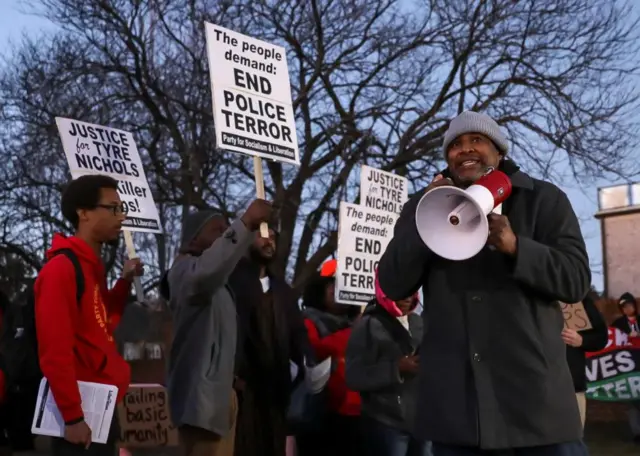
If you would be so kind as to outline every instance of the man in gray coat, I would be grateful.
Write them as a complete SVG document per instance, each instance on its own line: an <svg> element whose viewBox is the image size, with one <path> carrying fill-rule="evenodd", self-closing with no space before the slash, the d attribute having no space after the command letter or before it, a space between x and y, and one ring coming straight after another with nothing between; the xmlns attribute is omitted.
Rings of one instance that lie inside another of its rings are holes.
<svg viewBox="0 0 640 456"><path fill-rule="evenodd" d="M434 456L506 454L528 456L583 456L589 454L582 441L582 427L562 338L563 318L558 302L580 302L590 289L589 261L577 218L565 193L551 183L529 177L507 158L509 143L496 122L485 114L465 112L452 120L445 135L443 147L448 167L426 190L442 185L454 185L466 189L491 167L498 168L511 177L513 192L503 205L502 215L489 214L490 232L486 247L474 257L463 261L450 261L438 256L423 243L417 231L415 213L422 191L405 204L393 237L379 263L379 277L382 290L392 300L402 299L423 288L425 328L420 356L419 390L415 430L419 439L433 441Z"/></svg>
<svg viewBox="0 0 640 456"><path fill-rule="evenodd" d="M183 227L181 252L163 282L163 294L169 296L173 316L174 334L168 369L168 385L169 401L173 423L178 427L183 456L233 456L237 410L237 398L234 388L234 374L237 337L236 309L234 299L227 284L228 278L255 238L254 231L271 216L271 205L263 200L255 200L242 217L229 225L223 215L210 211L202 211L188 215Z"/></svg>

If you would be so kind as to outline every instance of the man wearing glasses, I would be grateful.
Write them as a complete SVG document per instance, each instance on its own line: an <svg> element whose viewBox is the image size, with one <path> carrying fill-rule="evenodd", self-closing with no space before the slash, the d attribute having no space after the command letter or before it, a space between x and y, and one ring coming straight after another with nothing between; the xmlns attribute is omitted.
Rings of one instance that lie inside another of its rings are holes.
<svg viewBox="0 0 640 456"><path fill-rule="evenodd" d="M105 268L101 258L102 245L118 239L127 211L117 192L118 182L110 177L99 175L87 175L72 181L63 194L61 205L62 214L75 229L75 235L70 237L59 234L54 235L51 249L47 253L47 262L38 275L35 286L35 311L40 367L49 384L52 393L66 426L64 438L53 439L52 455L82 454L87 455L113 454L115 450L116 426L112 426L108 444L91 443L91 431L85 420L77 381L86 381L118 386L118 402L125 395L130 381L130 369L127 363L118 353L112 334L114 322L119 320L124 310L133 278L144 271L138 259L125 261L122 276L111 290L107 288Z"/></svg>

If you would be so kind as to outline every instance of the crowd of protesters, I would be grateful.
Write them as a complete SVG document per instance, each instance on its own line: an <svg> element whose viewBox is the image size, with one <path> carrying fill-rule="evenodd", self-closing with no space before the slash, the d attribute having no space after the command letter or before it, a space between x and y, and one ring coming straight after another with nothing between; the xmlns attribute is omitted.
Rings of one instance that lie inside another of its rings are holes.
<svg viewBox="0 0 640 456"><path fill-rule="evenodd" d="M416 229L415 212L421 191L407 202L395 227L395 235L381 259L375 283L375 298L364 308L336 302L336 260L327 261L305 287L300 303L293 289L270 268L277 249L278 232L260 235L260 225L271 220L272 206L267 201L256 199L238 219L230 222L219 212L204 210L187 215L182 228L180 251L159 287L173 314L173 338L168 365L167 387L172 421L178 429L181 455L190 456L272 456L299 455L444 456L465 455L580 456L589 454L582 438L585 416L585 352L603 349L608 330L588 293L591 281L588 258L577 219L565 194L552 184L528 176L508 157L509 143L499 126L485 114L466 112L452 120L444 137L443 152L448 166L425 190L449 184L467 188L490 168L501 169L512 181L513 191L500 214L490 214L488 246L470 260L455 263L438 257L422 243ZM76 230L73 236L56 235L33 288L33 313L8 340L32 338L37 342L31 357L48 383L64 423L64 437L52 439L53 455L115 455L119 430L115 416L107 444L92 443L92 432L85 419L77 382L81 380L118 386L121 401L130 382L130 368L118 352L112 337L128 301L132 280L145 272L139 259L125 261L120 279L108 289L101 247L118 239L127 212L112 178L94 175L77 178L68 185L60 202L63 215ZM559 302L582 302L593 326L588 332L563 331ZM6 357L7 349L3 345L0 383L5 399L20 391L14 360ZM624 295L619 303L624 314L614 325L635 338L639 332L634 296ZM306 392L305 374L327 358L331 360L330 375L321 393ZM631 421L635 434L640 436L640 409L634 406ZM3 431L10 426L4 414Z"/></svg>

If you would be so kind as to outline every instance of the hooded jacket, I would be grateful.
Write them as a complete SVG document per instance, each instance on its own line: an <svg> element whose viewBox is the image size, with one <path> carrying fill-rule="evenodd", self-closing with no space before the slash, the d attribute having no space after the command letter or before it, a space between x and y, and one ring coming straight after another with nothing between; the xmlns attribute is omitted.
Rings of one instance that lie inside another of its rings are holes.
<svg viewBox="0 0 640 456"><path fill-rule="evenodd" d="M46 253L49 260L39 273L35 285L35 311L40 367L49 384L55 400L65 422L69 424L83 420L78 380L118 386L118 402L126 395L130 379L130 367L118 352L113 336L114 323L120 320L129 294L130 282L120 278L111 290L107 289L105 269L101 260L87 243L79 238L55 234L51 249ZM84 275L85 291L79 304L76 298L75 271L72 262L63 255L54 255L58 250L69 249L76 253Z"/></svg>
<svg viewBox="0 0 640 456"><path fill-rule="evenodd" d="M322 304L327 286L335 280L337 261L333 259L324 263L321 268L320 277L311 281L305 290L303 315L309 341L313 349L317 360L332 359L332 371L326 387L328 394L328 406L330 411L344 416L359 416L361 407L360 394L347 388L345 378L345 369L346 365L345 356L347 344L351 334L354 315L335 315L325 311ZM354 306L352 310L359 310Z"/></svg>
<svg viewBox="0 0 640 456"><path fill-rule="evenodd" d="M198 255L190 254L181 255L174 262L164 281L163 292L169 296L173 319L174 335L168 365L168 378L167 387L173 424L179 427L186 425L201 428L221 436L229 435L232 423L230 413L234 376L237 335L237 317L234 297L227 282L230 275L255 238L254 233L248 229L241 220L236 220L211 246ZM192 222L200 222L191 216L183 229L195 236L200 229L192 229Z"/></svg>
<svg viewBox="0 0 640 456"><path fill-rule="evenodd" d="M624 314L613 322L612 326L627 334L634 332L634 328L632 328L632 324L635 324L636 326L640 326L640 320L638 314L638 309L637 302L634 296L630 293L626 292L620 298L618 303L622 312L622 307L628 303L633 304L635 309L636 309L635 316L631 319Z"/></svg>
<svg viewBox="0 0 640 456"><path fill-rule="evenodd" d="M346 381L349 388L360 393L362 404L362 415L405 432L410 432L413 423L417 389L417 375L404 375L399 372L398 363L402 357L415 354L419 348L423 333L423 323L421 317L413 313L408 314L408 331L397 318L402 314L396 303L384 295L376 279L376 298L366 309L361 320L354 327L346 350ZM414 309L418 298L414 296Z"/></svg>

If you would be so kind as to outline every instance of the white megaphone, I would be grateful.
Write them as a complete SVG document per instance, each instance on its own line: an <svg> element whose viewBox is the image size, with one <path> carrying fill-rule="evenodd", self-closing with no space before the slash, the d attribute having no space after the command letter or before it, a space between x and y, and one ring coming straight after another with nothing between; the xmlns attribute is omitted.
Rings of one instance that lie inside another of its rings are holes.
<svg viewBox="0 0 640 456"><path fill-rule="evenodd" d="M457 261L465 260L474 256L485 246L489 232L487 215L502 204L511 193L512 187L509 177L503 172L490 168L486 174L465 190L452 186L443 186L434 188L425 194L419 202L416 211L416 218L417 230L422 240L431 251L446 259Z"/></svg>

